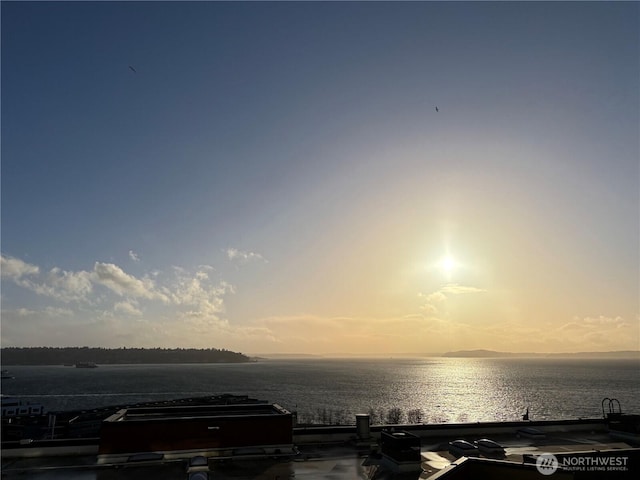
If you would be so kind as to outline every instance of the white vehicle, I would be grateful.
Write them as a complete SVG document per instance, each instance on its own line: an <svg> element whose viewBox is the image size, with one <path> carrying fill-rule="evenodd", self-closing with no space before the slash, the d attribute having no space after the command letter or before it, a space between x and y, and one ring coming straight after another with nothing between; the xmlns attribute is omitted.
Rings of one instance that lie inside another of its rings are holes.
<svg viewBox="0 0 640 480"><path fill-rule="evenodd" d="M502 445L492 440L485 438L483 438L476 441L475 444L481 453L490 454L504 454L505 450Z"/></svg>
<svg viewBox="0 0 640 480"><path fill-rule="evenodd" d="M468 441L459 439L449 442L449 451L452 455L460 457L461 456L474 457L479 455L479 451L477 447Z"/></svg>

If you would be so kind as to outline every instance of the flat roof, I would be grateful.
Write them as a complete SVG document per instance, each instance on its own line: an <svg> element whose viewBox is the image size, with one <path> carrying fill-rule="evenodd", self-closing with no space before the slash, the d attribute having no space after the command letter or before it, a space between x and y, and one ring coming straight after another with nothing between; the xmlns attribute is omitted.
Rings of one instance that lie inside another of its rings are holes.
<svg viewBox="0 0 640 480"><path fill-rule="evenodd" d="M107 422L119 422L165 420L173 419L220 418L267 416L284 416L291 415L291 413L277 404L242 404L238 405L206 405L190 406L186 405L172 406L144 407L127 408L120 410L115 414L104 420Z"/></svg>

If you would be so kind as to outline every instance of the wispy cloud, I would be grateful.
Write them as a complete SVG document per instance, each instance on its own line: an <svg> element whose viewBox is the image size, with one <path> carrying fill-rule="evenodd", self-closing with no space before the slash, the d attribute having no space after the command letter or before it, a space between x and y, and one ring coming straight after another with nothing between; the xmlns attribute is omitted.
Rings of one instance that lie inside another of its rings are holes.
<svg viewBox="0 0 640 480"><path fill-rule="evenodd" d="M638 340L640 336L640 322L631 322L619 316L610 317L604 316L595 317L575 317L563 323L542 320L537 322L516 321L500 322L485 327L484 334L496 346L492 348L518 352L572 352L622 350L635 350L639 349Z"/></svg>
<svg viewBox="0 0 640 480"><path fill-rule="evenodd" d="M235 248L229 248L226 250L226 254L229 260L234 261L241 263L247 263L253 261L259 261L268 262L261 254L253 252L246 251L242 251Z"/></svg>
<svg viewBox="0 0 640 480"><path fill-rule="evenodd" d="M128 254L130 259L135 262L139 262L140 260L139 255L132 250L129 250Z"/></svg>
<svg viewBox="0 0 640 480"><path fill-rule="evenodd" d="M582 323L589 325L606 325L615 326L616 328L620 328L629 326L629 323L619 316L613 317L599 316L597 317L586 317L582 319Z"/></svg>
<svg viewBox="0 0 640 480"><path fill-rule="evenodd" d="M448 284L439 291L445 294L451 294L455 295L460 294L477 293L482 293L486 290L470 286L464 286L456 284Z"/></svg>
<svg viewBox="0 0 640 480"><path fill-rule="evenodd" d="M309 314L265 317L254 321L252 326L271 341L276 350L295 352L368 353L384 354L388 352L407 352L444 351L443 342L449 337L467 328L444 319L430 318L418 314L395 317L328 317Z"/></svg>
<svg viewBox="0 0 640 480"><path fill-rule="evenodd" d="M114 306L114 311L120 313L127 315L134 316L142 316L142 311L138 309L134 301L124 301L122 302L117 302Z"/></svg>
<svg viewBox="0 0 640 480"><path fill-rule="evenodd" d="M446 304L449 297L454 295L477 294L486 292L486 290L471 286L465 286L457 284L447 284L434 292L428 293L419 293L418 296L425 299L423 304L419 308L428 315L435 315L439 313Z"/></svg>
<svg viewBox="0 0 640 480"><path fill-rule="evenodd" d="M605 329L610 330L630 327L629 323L619 316L615 317L597 316L599 317L585 317L583 318L575 317L570 321L563 324L556 329L559 331L571 331L580 333L581 332L591 332Z"/></svg>
<svg viewBox="0 0 640 480"><path fill-rule="evenodd" d="M580 345L582 350L589 346L594 350L616 349L621 345L628 345L628 349L639 349L638 340L640 327L639 323L633 324L619 316L598 316L596 317L575 317L570 321L556 328L549 329L547 333L555 340L562 338L569 344Z"/></svg>
<svg viewBox="0 0 640 480"><path fill-rule="evenodd" d="M147 277L140 279L126 273L119 267L114 264L95 262L92 274L92 279L96 283L104 286L120 296L124 296L136 298L138 297L152 299L158 299L164 301L168 301L167 296L156 290L154 281Z"/></svg>
<svg viewBox="0 0 640 480"><path fill-rule="evenodd" d="M68 317L73 315L73 311L70 309L64 308L46 307L45 309L39 310L23 308L20 308L16 310L17 315L24 317L42 316L51 317Z"/></svg>

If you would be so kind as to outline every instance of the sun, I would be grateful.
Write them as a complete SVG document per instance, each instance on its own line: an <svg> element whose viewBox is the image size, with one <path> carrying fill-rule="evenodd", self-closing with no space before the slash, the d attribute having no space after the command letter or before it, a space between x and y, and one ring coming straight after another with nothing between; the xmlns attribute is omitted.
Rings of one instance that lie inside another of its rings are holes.
<svg viewBox="0 0 640 480"><path fill-rule="evenodd" d="M443 257L439 263L441 269L445 274L450 275L451 275L458 265L456 261L452 256L448 255L444 257Z"/></svg>

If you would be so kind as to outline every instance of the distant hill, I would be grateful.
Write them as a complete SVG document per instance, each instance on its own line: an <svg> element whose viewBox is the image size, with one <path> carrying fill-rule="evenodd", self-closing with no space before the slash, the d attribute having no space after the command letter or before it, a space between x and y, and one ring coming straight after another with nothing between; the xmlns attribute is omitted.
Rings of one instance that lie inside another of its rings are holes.
<svg viewBox="0 0 640 480"><path fill-rule="evenodd" d="M501 352L489 350L480 349L476 350L464 350L444 353L442 357L459 358L489 358L518 357L556 358L635 358L640 359L640 351L622 351L600 352L586 352L564 353L535 353L531 352L523 353Z"/></svg>
<svg viewBox="0 0 640 480"><path fill-rule="evenodd" d="M509 357L516 356L516 354L505 352L500 352L481 349L476 350L466 350L443 353L442 357L465 358L476 358L489 357L493 358L498 357ZM521 354L521 356L529 356L535 354Z"/></svg>
<svg viewBox="0 0 640 480"><path fill-rule="evenodd" d="M321 355L298 353L269 353L267 354L256 354L252 355L253 358L262 359L290 359L325 358Z"/></svg>
<svg viewBox="0 0 640 480"><path fill-rule="evenodd" d="M71 365L84 362L90 362L98 364L168 364L191 363L242 363L252 361L249 357L243 354L221 349L168 349L154 348L150 349L138 348L122 348L114 349L83 347L65 347L61 348L45 347L9 347L0 349L0 364L5 365Z"/></svg>

